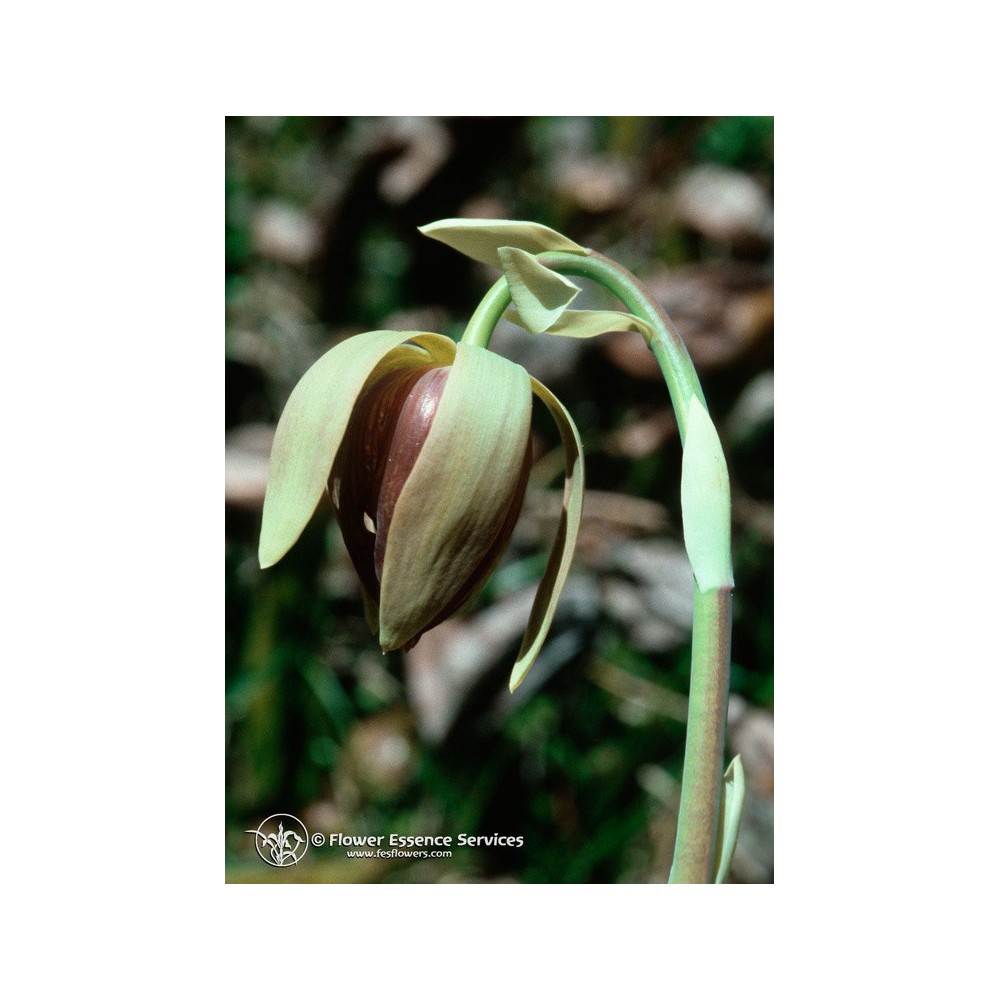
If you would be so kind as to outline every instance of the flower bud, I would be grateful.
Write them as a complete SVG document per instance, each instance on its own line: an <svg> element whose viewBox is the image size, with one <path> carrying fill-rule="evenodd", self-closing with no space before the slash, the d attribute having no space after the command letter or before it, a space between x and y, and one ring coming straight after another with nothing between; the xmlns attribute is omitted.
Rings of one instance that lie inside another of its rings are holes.
<svg viewBox="0 0 1000 1000"><path fill-rule="evenodd" d="M459 610L479 592L505 551L521 508L530 464L530 430L532 395L540 397L555 419L563 441L567 467L562 516L511 679L512 688L520 683L535 659L547 633L568 572L579 526L583 491L581 447L578 432L561 403L521 367L485 349L432 334L378 331L347 339L318 360L293 390L276 429L258 552L262 569L277 563L300 536L325 488L332 498L347 549L361 580L366 616L384 651L411 647L423 633Z"/></svg>
<svg viewBox="0 0 1000 1000"><path fill-rule="evenodd" d="M370 596L379 602L384 574L388 537L397 506L430 432L452 369L422 365L389 373L364 388L354 408L330 477L330 490L348 552ZM522 505L530 463L529 425L522 420L514 426L515 451L521 455L516 476L488 496L489 516L476 535L464 535L455 564L466 568L464 573L446 576L443 587L434 593L421 592L426 606L414 611L414 619L423 623L415 634L403 640L382 636L385 648L412 648L421 634L447 618L478 593L507 546ZM424 517L459 499L439 491L410 496L408 503L418 505ZM456 448L445 456L448 465L473 476L476 463L468 453ZM417 530L404 543L411 547L425 544Z"/></svg>

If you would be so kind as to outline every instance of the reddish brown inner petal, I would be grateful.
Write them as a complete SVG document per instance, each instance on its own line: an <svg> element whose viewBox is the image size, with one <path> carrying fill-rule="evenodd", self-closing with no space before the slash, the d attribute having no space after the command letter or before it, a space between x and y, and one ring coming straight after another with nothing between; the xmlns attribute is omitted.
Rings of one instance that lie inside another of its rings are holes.
<svg viewBox="0 0 1000 1000"><path fill-rule="evenodd" d="M377 524L380 488L384 477L394 433L401 411L412 389L421 377L434 370L431 365L418 365L393 371L363 389L356 402L344 437L335 459L329 482L331 497L337 497L336 510L347 550L363 584L372 596L378 600L380 589L375 564L375 533L365 522L366 514L373 528Z"/></svg>
<svg viewBox="0 0 1000 1000"><path fill-rule="evenodd" d="M422 374L413 386L401 408L385 464L378 497L374 559L376 577L381 580L389 527L398 498L414 466L429 432L450 372L449 368L436 368Z"/></svg>

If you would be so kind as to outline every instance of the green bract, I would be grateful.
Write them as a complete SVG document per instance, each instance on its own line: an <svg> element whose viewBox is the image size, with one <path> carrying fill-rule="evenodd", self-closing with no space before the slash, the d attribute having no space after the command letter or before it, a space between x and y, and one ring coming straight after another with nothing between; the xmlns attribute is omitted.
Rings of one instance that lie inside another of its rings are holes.
<svg viewBox="0 0 1000 1000"><path fill-rule="evenodd" d="M384 650L412 647L422 633L456 612L481 589L506 548L522 503L530 460L531 394L539 396L553 414L563 440L568 465L563 514L552 553L538 591L511 682L513 689L529 670L548 631L569 568L579 527L583 489L582 450L575 426L561 403L519 366L487 350L429 333L379 331L353 337L334 347L310 368L291 394L276 430L264 508L259 554L262 568L273 565L290 549L308 523L324 490L329 490L349 553L361 580L367 617Z"/></svg>
<svg viewBox="0 0 1000 1000"><path fill-rule="evenodd" d="M503 245L497 251L515 307L532 333L544 333L559 319L580 289L563 276L548 268L535 257L525 251Z"/></svg>
<svg viewBox="0 0 1000 1000"><path fill-rule="evenodd" d="M564 309L559 316L544 332L553 335L582 339L591 338L617 331L635 331L641 333L648 343L654 338L651 328L645 321L629 313L610 311ZM536 332L516 308L512 307L506 311L505 318L530 332Z"/></svg>
<svg viewBox="0 0 1000 1000"><path fill-rule="evenodd" d="M682 458L681 495L683 526L685 546L698 587L704 592L720 588L733 588L730 533L730 488L726 462L718 434L705 408L696 396L691 396L687 413L687 430Z"/></svg>
<svg viewBox="0 0 1000 1000"><path fill-rule="evenodd" d="M729 872L737 841L745 796L745 777L741 758L738 754L730 764L723 777L719 828L715 862L714 882L724 884Z"/></svg>

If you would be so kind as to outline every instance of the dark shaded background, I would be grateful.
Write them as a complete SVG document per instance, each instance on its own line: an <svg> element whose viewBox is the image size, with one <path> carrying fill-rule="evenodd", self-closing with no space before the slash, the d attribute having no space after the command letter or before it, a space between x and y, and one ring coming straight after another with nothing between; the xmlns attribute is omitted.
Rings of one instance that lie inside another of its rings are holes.
<svg viewBox="0 0 1000 1000"><path fill-rule="evenodd" d="M726 449L733 481L735 616L729 754L742 753L750 790L732 880L765 883L773 878L773 447L773 118L749 118L231 118L226 121L226 307L227 876L229 881L434 881L639 882L666 880L672 848L686 710L691 584L680 535L680 445L662 378L640 335L615 335L588 343L526 335L503 323L491 345L547 383L573 413L585 444L588 492L578 554L552 634L527 682L511 697L505 684L559 512L561 460L557 433L544 412L536 413L534 481L509 553L473 613L426 634L411 653L382 656L362 617L357 585L332 517L322 505L301 540L277 567L261 572L255 557L271 433L289 391L313 360L344 336L372 329L430 330L456 337L497 274L418 234L418 225L452 216L531 218L614 258L642 278L676 322L691 351ZM371 834L522 834L524 848L455 848L449 860L351 860L339 849L311 849L299 866L279 871L259 862L246 831L275 811L296 814L313 830ZM573 307L613 306L598 290L587 289Z"/></svg>

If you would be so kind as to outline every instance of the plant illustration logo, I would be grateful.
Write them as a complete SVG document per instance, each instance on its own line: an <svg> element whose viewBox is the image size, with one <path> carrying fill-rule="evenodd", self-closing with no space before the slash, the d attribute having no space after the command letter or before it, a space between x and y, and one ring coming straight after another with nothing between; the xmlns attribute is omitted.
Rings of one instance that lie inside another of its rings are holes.
<svg viewBox="0 0 1000 1000"><path fill-rule="evenodd" d="M302 822L296 817L289 814L273 814L261 822L257 829L244 831L255 836L255 847L260 858L268 864L275 867L286 867L296 864L304 855L308 847L308 832Z"/></svg>

